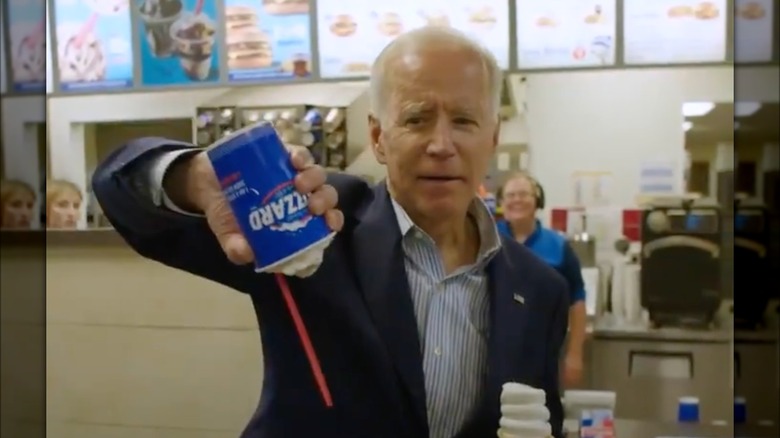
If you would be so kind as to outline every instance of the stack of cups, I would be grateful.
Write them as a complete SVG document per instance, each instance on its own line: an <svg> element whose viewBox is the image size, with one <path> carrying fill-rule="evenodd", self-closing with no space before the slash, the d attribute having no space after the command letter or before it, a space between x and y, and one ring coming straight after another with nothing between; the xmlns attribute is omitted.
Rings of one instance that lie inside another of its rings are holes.
<svg viewBox="0 0 780 438"><path fill-rule="evenodd" d="M545 391L517 383L507 383L502 386L501 403L501 410L502 416L499 423L498 438L546 438L552 436L551 427L549 423L550 414L546 406Z"/></svg>
<svg viewBox="0 0 780 438"><path fill-rule="evenodd" d="M696 397L681 397L678 402L678 422L683 423L699 423L699 399Z"/></svg>

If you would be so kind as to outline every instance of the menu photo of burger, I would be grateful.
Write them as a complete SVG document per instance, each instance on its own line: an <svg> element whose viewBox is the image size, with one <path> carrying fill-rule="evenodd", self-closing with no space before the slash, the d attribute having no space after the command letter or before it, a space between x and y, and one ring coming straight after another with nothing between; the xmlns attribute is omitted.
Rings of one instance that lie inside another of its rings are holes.
<svg viewBox="0 0 780 438"><path fill-rule="evenodd" d="M477 31L482 32L490 31L495 28L497 21L496 15L493 9L489 6L483 6L468 12L468 21L471 28Z"/></svg>
<svg viewBox="0 0 780 438"><path fill-rule="evenodd" d="M311 73L310 20L309 14L310 0L225 0L225 13L226 50L229 80L233 82L255 82L289 80L308 77Z"/></svg>

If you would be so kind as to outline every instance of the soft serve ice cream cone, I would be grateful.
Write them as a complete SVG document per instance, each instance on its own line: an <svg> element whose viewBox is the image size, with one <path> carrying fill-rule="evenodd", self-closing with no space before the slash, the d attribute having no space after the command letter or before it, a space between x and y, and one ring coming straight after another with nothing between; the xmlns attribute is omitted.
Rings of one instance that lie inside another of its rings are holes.
<svg viewBox="0 0 780 438"><path fill-rule="evenodd" d="M507 383L503 385L500 399L502 416L499 422L498 438L547 438L551 436L550 413L546 406L545 391L517 383Z"/></svg>

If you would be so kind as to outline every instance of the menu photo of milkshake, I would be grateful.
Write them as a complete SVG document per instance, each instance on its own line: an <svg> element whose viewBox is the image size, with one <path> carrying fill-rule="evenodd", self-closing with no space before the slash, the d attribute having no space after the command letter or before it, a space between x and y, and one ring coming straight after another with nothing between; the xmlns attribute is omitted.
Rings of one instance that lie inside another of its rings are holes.
<svg viewBox="0 0 780 438"><path fill-rule="evenodd" d="M10 70L12 81L12 90L18 92L45 92L46 80L46 15L45 2L38 0L9 0L1 6L6 6L6 22L9 27L7 48L10 61Z"/></svg>
<svg viewBox="0 0 780 438"><path fill-rule="evenodd" d="M226 34L228 77L231 82L256 82L282 80L290 80L309 77L311 73L311 39L310 0L225 0L225 30Z"/></svg>
<svg viewBox="0 0 780 438"><path fill-rule="evenodd" d="M214 82L219 80L219 55L215 40L217 36L216 15L216 2L208 0L135 0L138 7L140 46L141 44L141 83L145 86L159 86Z"/></svg>
<svg viewBox="0 0 780 438"><path fill-rule="evenodd" d="M616 0L518 0L516 21L518 64L519 69L570 68L608 66L615 64L616 18Z"/></svg>
<svg viewBox="0 0 780 438"><path fill-rule="evenodd" d="M54 0L54 16L56 24L57 60L57 71L59 75L60 87L64 91L80 91L130 88L133 84L133 57L131 41L131 18L129 4L130 0Z"/></svg>

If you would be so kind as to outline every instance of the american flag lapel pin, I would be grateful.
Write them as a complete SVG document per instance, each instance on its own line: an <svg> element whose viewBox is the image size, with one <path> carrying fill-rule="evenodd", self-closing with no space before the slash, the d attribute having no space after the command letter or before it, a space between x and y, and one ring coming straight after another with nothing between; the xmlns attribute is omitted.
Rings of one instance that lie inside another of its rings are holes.
<svg viewBox="0 0 780 438"><path fill-rule="evenodd" d="M521 305L524 305L525 303L525 298L521 295L519 293L515 293L514 295L513 293L513 300Z"/></svg>

